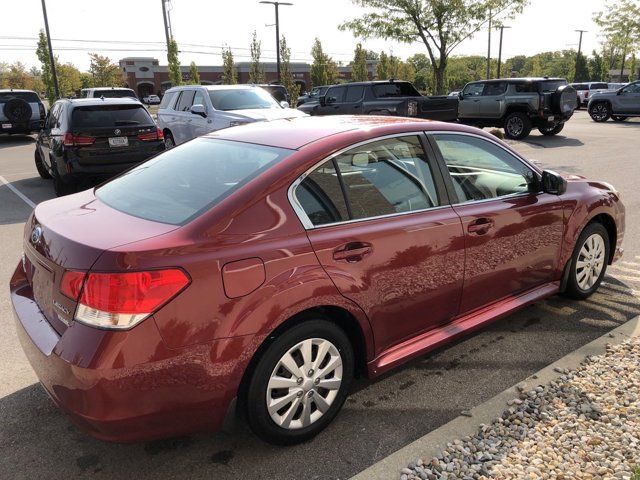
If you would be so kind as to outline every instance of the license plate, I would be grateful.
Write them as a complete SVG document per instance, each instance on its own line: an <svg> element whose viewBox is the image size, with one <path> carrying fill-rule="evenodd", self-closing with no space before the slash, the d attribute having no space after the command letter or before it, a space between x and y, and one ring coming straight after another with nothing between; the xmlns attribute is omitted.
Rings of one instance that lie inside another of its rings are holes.
<svg viewBox="0 0 640 480"><path fill-rule="evenodd" d="M110 147L119 147L128 146L128 138L126 137L111 137L108 139Z"/></svg>
<svg viewBox="0 0 640 480"><path fill-rule="evenodd" d="M12 128L12 124L10 123L2 123L2 128L4 129L8 129Z"/></svg>

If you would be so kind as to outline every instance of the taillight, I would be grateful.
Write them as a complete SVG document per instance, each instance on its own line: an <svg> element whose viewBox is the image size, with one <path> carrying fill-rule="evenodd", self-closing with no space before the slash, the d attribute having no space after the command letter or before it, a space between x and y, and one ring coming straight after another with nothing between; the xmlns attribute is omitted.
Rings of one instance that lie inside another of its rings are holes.
<svg viewBox="0 0 640 480"><path fill-rule="evenodd" d="M587 90L584 95L585 99L589 97L589 93Z"/></svg>
<svg viewBox="0 0 640 480"><path fill-rule="evenodd" d="M63 293L63 284L69 294L77 293L74 299L79 302L75 315L76 321L95 327L111 329L126 329L134 326L155 312L182 291L190 282L189 278L180 268L137 272L107 273L87 273L83 283L80 279L81 290L76 290L77 281L75 275L80 272L66 271L60 288ZM64 281L69 274L69 280Z"/></svg>
<svg viewBox="0 0 640 480"><path fill-rule="evenodd" d="M43 120L46 116L46 112L43 104L40 103L39 105L39 109L40 119Z"/></svg>
<svg viewBox="0 0 640 480"><path fill-rule="evenodd" d="M63 144L66 146L84 146L91 145L95 142L96 138L87 136L74 135L68 132L63 135Z"/></svg>
<svg viewBox="0 0 640 480"><path fill-rule="evenodd" d="M153 132L143 133L138 135L138 139L142 141L164 140L164 135L162 130L158 129L157 128L155 132Z"/></svg>
<svg viewBox="0 0 640 480"><path fill-rule="evenodd" d="M60 290L62 294L71 299L77 301L79 297L86 274L85 272L75 271L65 271L62 278L60 286Z"/></svg>

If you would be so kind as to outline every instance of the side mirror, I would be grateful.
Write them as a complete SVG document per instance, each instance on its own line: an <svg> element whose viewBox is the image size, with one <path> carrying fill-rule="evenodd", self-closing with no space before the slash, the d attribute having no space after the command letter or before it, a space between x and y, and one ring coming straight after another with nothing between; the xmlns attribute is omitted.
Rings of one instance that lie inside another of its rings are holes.
<svg viewBox="0 0 640 480"><path fill-rule="evenodd" d="M556 195L561 195L565 193L567 188L567 181L562 176L555 172L548 170L544 170L542 174L542 186L543 192Z"/></svg>
<svg viewBox="0 0 640 480"><path fill-rule="evenodd" d="M458 98L459 100L463 100L464 98L464 96L461 90L458 94Z"/></svg>
<svg viewBox="0 0 640 480"><path fill-rule="evenodd" d="M281 107L284 108L289 108L290 106L288 102L286 101L281 101L280 104Z"/></svg>
<svg viewBox="0 0 640 480"><path fill-rule="evenodd" d="M190 107L190 112L193 114L199 115L206 119L207 116L206 110L204 106L205 105L200 104L195 104Z"/></svg>
<svg viewBox="0 0 640 480"><path fill-rule="evenodd" d="M327 103L326 100L326 96L319 96L318 99L320 106L325 107Z"/></svg>

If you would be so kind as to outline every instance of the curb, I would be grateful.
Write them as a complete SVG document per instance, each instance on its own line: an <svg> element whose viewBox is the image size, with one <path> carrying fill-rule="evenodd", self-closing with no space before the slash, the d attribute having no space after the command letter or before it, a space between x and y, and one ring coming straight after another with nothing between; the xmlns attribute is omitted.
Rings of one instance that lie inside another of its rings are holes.
<svg viewBox="0 0 640 480"><path fill-rule="evenodd" d="M406 467L409 463L419 458L427 461L436 456L447 447L447 443L462 437L475 434L481 424L489 424L498 417L508 408L507 401L517 397L520 393L517 387L522 386L527 390L546 384L563 375L563 371L577 368L586 356L604 354L607 343L618 344L631 337L640 336L640 316L637 316L618 327L560 359L528 377L523 381L505 390L482 404L477 406L470 410L471 417L460 416L443 425L388 456L354 476L351 480L391 480L400 478L401 469Z"/></svg>

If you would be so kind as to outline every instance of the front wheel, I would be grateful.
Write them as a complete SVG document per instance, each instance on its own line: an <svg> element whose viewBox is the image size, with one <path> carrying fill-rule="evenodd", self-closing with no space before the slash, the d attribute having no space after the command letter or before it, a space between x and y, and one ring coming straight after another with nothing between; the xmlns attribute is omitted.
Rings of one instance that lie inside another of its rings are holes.
<svg viewBox="0 0 640 480"><path fill-rule="evenodd" d="M543 135L548 136L552 136L556 135L562 131L564 127L564 123L561 123L554 126L548 127L539 127L538 129Z"/></svg>
<svg viewBox="0 0 640 480"><path fill-rule="evenodd" d="M606 122L611 116L611 112L608 104L604 102L599 102L592 104L589 108L589 113L592 119L596 122Z"/></svg>
<svg viewBox="0 0 640 480"><path fill-rule="evenodd" d="M511 139L520 140L526 138L529 134L532 128L532 125L530 120L526 114L521 112L515 112L508 114L504 121L504 128L506 137Z"/></svg>
<svg viewBox="0 0 640 480"><path fill-rule="evenodd" d="M354 371L354 355L350 342L343 330L328 320L319 319L306 321L287 330L270 345L257 363L249 384L246 398L247 420L254 433L267 442L280 445L289 445L305 441L315 436L331 422L340 410L347 396Z"/></svg>
<svg viewBox="0 0 640 480"><path fill-rule="evenodd" d="M570 270L565 295L575 299L585 299L594 293L598 288L606 272L610 249L608 232L601 223L590 223L582 232L576 243L569 267Z"/></svg>

